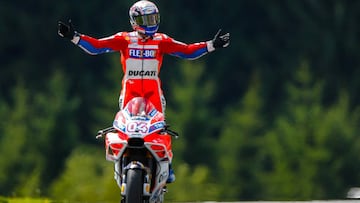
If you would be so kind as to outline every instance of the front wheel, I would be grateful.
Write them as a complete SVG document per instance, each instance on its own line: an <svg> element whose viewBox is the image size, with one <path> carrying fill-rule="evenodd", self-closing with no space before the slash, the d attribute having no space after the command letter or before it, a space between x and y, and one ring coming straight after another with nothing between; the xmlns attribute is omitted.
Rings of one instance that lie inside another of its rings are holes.
<svg viewBox="0 0 360 203"><path fill-rule="evenodd" d="M125 203L142 203L143 201L143 183L142 170L136 169L129 169L127 173L126 190Z"/></svg>

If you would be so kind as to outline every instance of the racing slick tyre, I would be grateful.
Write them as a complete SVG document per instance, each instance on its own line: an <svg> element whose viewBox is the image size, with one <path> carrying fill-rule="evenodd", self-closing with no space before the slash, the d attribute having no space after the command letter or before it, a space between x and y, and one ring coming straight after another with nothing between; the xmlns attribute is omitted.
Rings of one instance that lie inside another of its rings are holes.
<svg viewBox="0 0 360 203"><path fill-rule="evenodd" d="M142 170L136 169L129 169L127 173L126 190L125 195L126 193L125 199L125 203L142 203L143 201L143 183Z"/></svg>

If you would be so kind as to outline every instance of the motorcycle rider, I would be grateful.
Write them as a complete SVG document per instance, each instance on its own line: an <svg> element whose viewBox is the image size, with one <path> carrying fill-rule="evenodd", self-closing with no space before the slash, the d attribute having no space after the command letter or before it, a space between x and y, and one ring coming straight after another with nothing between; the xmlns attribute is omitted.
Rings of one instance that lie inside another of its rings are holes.
<svg viewBox="0 0 360 203"><path fill-rule="evenodd" d="M131 6L129 10L130 23L133 29L133 32L119 32L106 38L98 39L80 33L74 30L70 20L68 24L58 21L58 34L62 37L67 38L86 52L92 55L113 52L120 52L120 59L124 75L122 82L122 88L119 99L119 106L121 110L134 97L144 97L152 103L158 111L165 113L166 102L161 87L161 82L159 78L159 74L161 67L164 53L186 59L196 59L219 48L227 47L230 42L230 33L220 35L220 29L213 39L205 42L187 44L177 41L165 34L157 32L159 27L160 19L160 14L158 8L153 2L146 0L140 0ZM169 183L175 181L175 176L173 171L170 166Z"/></svg>

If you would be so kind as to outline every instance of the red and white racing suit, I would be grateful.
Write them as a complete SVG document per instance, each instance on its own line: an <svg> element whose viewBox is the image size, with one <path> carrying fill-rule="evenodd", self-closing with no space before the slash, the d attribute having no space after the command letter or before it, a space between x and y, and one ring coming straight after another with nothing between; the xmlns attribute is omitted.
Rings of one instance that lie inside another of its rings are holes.
<svg viewBox="0 0 360 203"><path fill-rule="evenodd" d="M120 32L107 38L97 39L81 34L74 37L72 41L74 43L88 53L93 55L111 52L121 52L121 58L120 58L124 75L122 82L122 89L120 94L119 103L120 109L124 108L128 101L135 97L141 96L146 98L154 104L157 110L164 113L166 104L161 87L161 82L159 78L159 74L164 54L174 55L175 56L186 59L195 59L200 57L209 52L214 50L213 46L211 41L189 44L182 43L175 40L164 34L156 33L153 37L146 39L141 38L136 31L131 32Z"/></svg>

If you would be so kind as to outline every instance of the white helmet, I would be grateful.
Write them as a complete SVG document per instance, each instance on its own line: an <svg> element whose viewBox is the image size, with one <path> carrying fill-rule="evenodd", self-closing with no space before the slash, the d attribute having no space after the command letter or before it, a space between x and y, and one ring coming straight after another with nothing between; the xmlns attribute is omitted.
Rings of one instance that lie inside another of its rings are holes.
<svg viewBox="0 0 360 203"><path fill-rule="evenodd" d="M140 33L150 36L154 35L157 31L159 27L160 20L160 16L159 11L156 5L153 3L147 0L141 0L132 5L129 11L130 22L134 30Z"/></svg>

